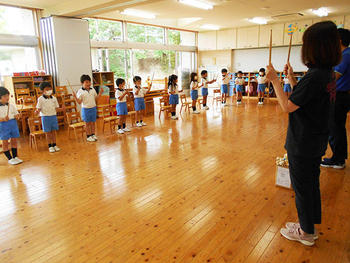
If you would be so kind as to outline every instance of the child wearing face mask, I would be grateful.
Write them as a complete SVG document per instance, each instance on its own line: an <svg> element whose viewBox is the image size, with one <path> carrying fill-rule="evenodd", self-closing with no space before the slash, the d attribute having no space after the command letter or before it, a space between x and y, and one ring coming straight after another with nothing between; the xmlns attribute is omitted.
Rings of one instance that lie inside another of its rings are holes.
<svg viewBox="0 0 350 263"><path fill-rule="evenodd" d="M44 94L38 98L38 100L35 113L38 114L40 113L42 123L43 131L45 132L47 141L48 142L49 152L52 153L60 151L60 148L56 144L56 132L59 128L58 127L58 123L56 113L60 110L59 105L57 99L53 95L53 90L49 82L42 82L40 85L40 89Z"/></svg>
<svg viewBox="0 0 350 263"><path fill-rule="evenodd" d="M259 100L258 105L263 105L264 103L264 95L266 87L266 83L267 83L266 77L265 68L260 68L259 73L259 77L257 78L258 84L258 98Z"/></svg>

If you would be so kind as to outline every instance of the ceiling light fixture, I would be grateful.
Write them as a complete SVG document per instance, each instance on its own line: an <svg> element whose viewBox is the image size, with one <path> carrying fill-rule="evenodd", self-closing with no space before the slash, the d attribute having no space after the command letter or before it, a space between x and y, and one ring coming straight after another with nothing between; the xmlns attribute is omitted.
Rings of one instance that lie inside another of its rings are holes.
<svg viewBox="0 0 350 263"><path fill-rule="evenodd" d="M155 19L155 14L147 12L134 9L126 9L120 14L131 16L143 18L150 19Z"/></svg>
<svg viewBox="0 0 350 263"><path fill-rule="evenodd" d="M213 4L207 2L196 0L178 0L178 2L183 4L198 8L207 10L212 9L213 9Z"/></svg>
<svg viewBox="0 0 350 263"><path fill-rule="evenodd" d="M328 10L328 9L324 7L321 7L317 9L312 9L312 12L316 15L320 17L323 17L328 16L329 11Z"/></svg>
<svg viewBox="0 0 350 263"><path fill-rule="evenodd" d="M207 30L219 30L220 28L219 26L210 24L204 24L199 28Z"/></svg>
<svg viewBox="0 0 350 263"><path fill-rule="evenodd" d="M259 24L267 24L267 20L268 21L266 18L260 17L256 17L252 18L249 18L248 21L252 23Z"/></svg>

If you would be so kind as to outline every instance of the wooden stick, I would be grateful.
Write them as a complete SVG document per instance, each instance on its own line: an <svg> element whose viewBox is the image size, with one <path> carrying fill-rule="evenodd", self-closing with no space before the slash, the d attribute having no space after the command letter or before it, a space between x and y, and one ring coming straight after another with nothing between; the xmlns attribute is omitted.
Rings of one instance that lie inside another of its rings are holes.
<svg viewBox="0 0 350 263"><path fill-rule="evenodd" d="M270 31L270 37L269 52L269 65L271 65L272 50L272 28Z"/></svg>
<svg viewBox="0 0 350 263"><path fill-rule="evenodd" d="M289 47L287 61L287 65L289 63L291 50L292 42L293 33L292 32L290 36Z"/></svg>

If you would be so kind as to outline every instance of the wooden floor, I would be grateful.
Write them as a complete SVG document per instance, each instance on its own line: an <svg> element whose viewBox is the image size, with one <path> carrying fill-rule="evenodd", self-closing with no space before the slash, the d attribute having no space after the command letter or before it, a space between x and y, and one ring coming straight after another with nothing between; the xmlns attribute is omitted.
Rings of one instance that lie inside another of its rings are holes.
<svg viewBox="0 0 350 263"><path fill-rule="evenodd" d="M312 249L281 238L279 231L286 221L296 221L296 215L293 191L274 186L276 156L282 156L288 117L273 103L258 108L255 101L241 106L217 107L197 115L183 114L178 121L154 117L147 117L148 126L141 129L134 129L129 135L99 135L99 143L77 142L66 138L66 131L59 131L59 145L62 149L61 153L49 154L43 144L39 152L28 150L27 138L21 140L20 155L26 162L16 167L9 167L4 158L0 158L0 262L122 262L238 262L319 263L350 262L350 168L340 171L322 169L321 180L323 223L319 228L320 238Z"/></svg>

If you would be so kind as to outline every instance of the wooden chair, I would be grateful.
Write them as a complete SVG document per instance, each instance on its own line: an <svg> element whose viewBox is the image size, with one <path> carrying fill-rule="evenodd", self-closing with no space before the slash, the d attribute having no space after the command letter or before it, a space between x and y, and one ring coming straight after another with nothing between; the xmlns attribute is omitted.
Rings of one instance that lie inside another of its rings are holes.
<svg viewBox="0 0 350 263"><path fill-rule="evenodd" d="M66 86L56 86L55 91L56 89L56 94L58 98L60 97L61 102L62 100L62 106L65 110L66 114L68 112L77 112L77 105L75 100L72 94L69 94Z"/></svg>
<svg viewBox="0 0 350 263"><path fill-rule="evenodd" d="M100 107L102 108L102 112L101 112L103 120L103 134L104 132L106 123L107 124L109 124L111 134L112 134L114 130L115 132L115 128L117 124L117 120L120 118L117 116L113 115L113 106L109 105L105 105L107 106Z"/></svg>
<svg viewBox="0 0 350 263"><path fill-rule="evenodd" d="M77 133L77 131L81 131L82 138L84 138L84 132L86 132L85 127L86 126L85 122L82 122L80 114L77 112L68 112L66 113L68 125L68 138L70 138L70 133L73 129L76 140L78 140Z"/></svg>
<svg viewBox="0 0 350 263"><path fill-rule="evenodd" d="M216 89L213 91L214 95L212 104L214 105L215 102L217 107L217 104L222 102L221 90L220 89Z"/></svg>
<svg viewBox="0 0 350 263"><path fill-rule="evenodd" d="M28 124L30 132L29 137L29 143L31 148L35 147L36 150L38 150L38 148L37 139L40 138L44 137L45 139L45 134L42 128L41 118L39 117L35 117L33 118L29 118L28 120Z"/></svg>
<svg viewBox="0 0 350 263"><path fill-rule="evenodd" d="M35 95L37 100L40 96L42 96L43 92L41 91L39 87L35 87Z"/></svg>
<svg viewBox="0 0 350 263"><path fill-rule="evenodd" d="M135 124L136 116L136 112L134 106L134 102L131 100L127 100L126 104L127 102L128 116L129 116L131 121L131 125L134 126Z"/></svg>
<svg viewBox="0 0 350 263"><path fill-rule="evenodd" d="M198 107L200 110L203 103L203 98L201 97L202 98L198 97L197 102Z"/></svg>
<svg viewBox="0 0 350 263"><path fill-rule="evenodd" d="M180 112L181 114L182 108L185 108L185 113L187 110L190 111L190 105L192 105L192 102L187 102L187 99L185 94L181 94L180 97L181 105Z"/></svg>
<svg viewBox="0 0 350 263"><path fill-rule="evenodd" d="M19 110L19 112L21 115L21 117L19 121L18 122L20 125L23 135L24 135L27 133L28 123L28 119L30 118L34 118L34 109L22 109L24 110Z"/></svg>
<svg viewBox="0 0 350 263"><path fill-rule="evenodd" d="M21 98L25 96L30 96L30 89L28 88L16 88L15 90L17 103L20 104L21 102Z"/></svg>
<svg viewBox="0 0 350 263"><path fill-rule="evenodd" d="M164 112L166 113L166 116L168 116L171 110L171 105L169 105L169 101L167 97L163 97L159 99L160 104L159 117L159 118L161 117L161 113Z"/></svg>
<svg viewBox="0 0 350 263"><path fill-rule="evenodd" d="M20 103L21 104L23 104L25 106L34 107L35 109L36 105L36 100L35 96L23 96L22 98L21 96Z"/></svg>

